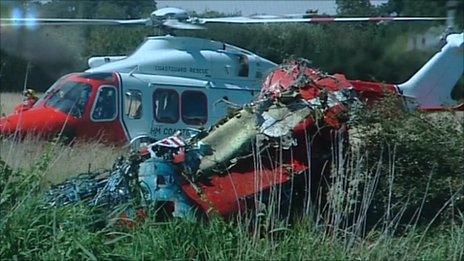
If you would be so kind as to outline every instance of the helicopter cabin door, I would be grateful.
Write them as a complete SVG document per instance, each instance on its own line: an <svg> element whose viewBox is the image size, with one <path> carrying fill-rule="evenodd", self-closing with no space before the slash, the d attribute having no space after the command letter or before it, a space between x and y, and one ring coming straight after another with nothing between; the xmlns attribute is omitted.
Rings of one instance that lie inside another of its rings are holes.
<svg viewBox="0 0 464 261"><path fill-rule="evenodd" d="M133 77L131 77L125 74L121 74L121 92L122 96L121 103L121 114L123 126L128 136L129 140L142 136L150 136L150 130L152 114L150 109L151 99L151 92L148 87L148 84L141 81Z"/></svg>
<svg viewBox="0 0 464 261"><path fill-rule="evenodd" d="M125 135L119 120L119 113L118 102L119 98L117 85L102 85L98 87L90 113L90 119L89 123L82 127L86 129L87 133L90 137L117 143L125 140Z"/></svg>
<svg viewBox="0 0 464 261"><path fill-rule="evenodd" d="M119 120L119 110L118 105L119 95L118 89L119 87L117 79L112 73L90 74L83 73L78 75L71 76L67 79L71 83L80 83L78 84L73 84L73 89L70 95L79 95L78 101L84 97L83 111L75 116L80 121L74 128L75 135L86 139L113 142L119 142L125 139L124 131L121 127ZM76 104L79 105L81 101Z"/></svg>

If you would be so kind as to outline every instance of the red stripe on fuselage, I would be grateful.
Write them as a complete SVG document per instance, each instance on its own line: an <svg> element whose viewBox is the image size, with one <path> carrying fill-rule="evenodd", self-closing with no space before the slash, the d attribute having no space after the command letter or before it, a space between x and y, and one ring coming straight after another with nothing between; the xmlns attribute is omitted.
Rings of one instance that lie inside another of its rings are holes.
<svg viewBox="0 0 464 261"><path fill-rule="evenodd" d="M322 17L320 18L310 18L308 22L311 23L325 23L334 22L335 20L334 18L326 17Z"/></svg>

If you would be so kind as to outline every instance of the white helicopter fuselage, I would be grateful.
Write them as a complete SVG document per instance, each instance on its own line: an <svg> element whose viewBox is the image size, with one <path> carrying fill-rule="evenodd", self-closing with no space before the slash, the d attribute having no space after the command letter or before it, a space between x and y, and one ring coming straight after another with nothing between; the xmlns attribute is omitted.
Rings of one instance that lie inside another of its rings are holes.
<svg viewBox="0 0 464 261"><path fill-rule="evenodd" d="M252 100L260 90L263 79L277 65L272 62L243 49L220 42L203 39L184 37L164 36L160 37L148 37L144 43L129 56L94 57L89 59L90 70L85 71L90 73L111 72L117 72L120 79L119 96L120 118L129 140L142 136L148 136L158 139L171 135L177 131L187 135L188 130L203 127L209 127L227 114L231 104L242 105Z"/></svg>

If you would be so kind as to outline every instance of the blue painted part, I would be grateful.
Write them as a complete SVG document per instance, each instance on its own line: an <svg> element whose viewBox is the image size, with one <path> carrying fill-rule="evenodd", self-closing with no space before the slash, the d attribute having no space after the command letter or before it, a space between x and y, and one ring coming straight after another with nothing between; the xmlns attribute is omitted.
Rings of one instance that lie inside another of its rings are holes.
<svg viewBox="0 0 464 261"><path fill-rule="evenodd" d="M162 201L174 203L174 210L172 214L175 217L194 219L194 208L184 193L181 189L179 181L181 176L176 171L173 164L169 160L165 160L161 158L151 158L140 164L139 173L139 182L141 185L142 189L145 193L145 199L150 203L154 203Z"/></svg>

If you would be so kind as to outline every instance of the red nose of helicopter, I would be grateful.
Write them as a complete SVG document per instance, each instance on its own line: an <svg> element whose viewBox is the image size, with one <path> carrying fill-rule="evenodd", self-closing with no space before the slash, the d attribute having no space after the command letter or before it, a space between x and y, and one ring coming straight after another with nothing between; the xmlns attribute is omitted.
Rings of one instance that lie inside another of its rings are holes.
<svg viewBox="0 0 464 261"><path fill-rule="evenodd" d="M0 135L6 137L11 136L23 138L28 135L37 136L43 138L50 138L62 134L66 134L76 125L76 119L82 116L83 109L81 93L86 90L88 92L83 94L87 99L90 92L90 88L71 80L76 74L71 74L61 78L50 88L42 98L37 101L37 97L25 97L24 101L16 106L13 113L5 117L0 118Z"/></svg>
<svg viewBox="0 0 464 261"><path fill-rule="evenodd" d="M117 83L110 72L105 74L72 74L64 76L53 85L40 100L35 99L30 105L30 99L26 99L23 103L18 105L13 113L0 119L0 136L6 137L11 136L24 138L27 134L47 139L59 136L63 136L71 138L78 137L95 137L98 133L102 133L107 129L116 130L115 125L117 113L116 109L110 110L112 117L111 121L102 122L91 122L90 116L93 103L97 100L96 96L100 97L98 101L102 100L105 92L111 92L112 95L108 99L116 104L116 95L115 95ZM98 106L94 106L94 117L98 116ZM123 140L124 135L117 137L115 139ZM108 109L102 112L107 113Z"/></svg>
<svg viewBox="0 0 464 261"><path fill-rule="evenodd" d="M52 108L42 107L37 107L28 110L13 114L0 118L0 135L5 137L14 136L23 138L28 135L40 136L44 138L49 138L60 135L68 135L70 130L72 130L76 120L68 115Z"/></svg>

